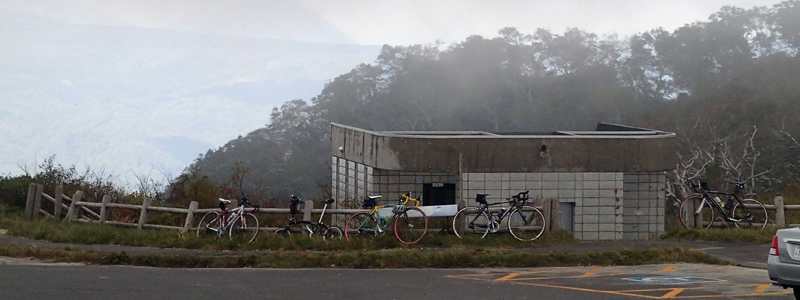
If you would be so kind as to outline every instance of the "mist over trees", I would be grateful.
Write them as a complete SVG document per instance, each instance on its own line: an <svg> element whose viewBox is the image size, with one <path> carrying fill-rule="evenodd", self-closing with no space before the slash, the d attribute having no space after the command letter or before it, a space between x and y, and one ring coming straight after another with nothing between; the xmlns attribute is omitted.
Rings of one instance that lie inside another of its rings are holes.
<svg viewBox="0 0 800 300"><path fill-rule="evenodd" d="M222 184L236 177L243 192L266 199L294 194L306 197L324 197L330 180L330 121L372 130L481 130L495 132L545 132L555 130L592 130L598 122L610 122L677 132L680 145L680 162L672 176L672 192L680 194L687 180L698 178L747 182L759 192L796 192L800 181L800 74L800 2L791 0L769 7L740 8L725 6L706 21L690 24L671 32L658 28L629 37L602 36L574 28L560 34L543 29L527 34L510 27L501 29L498 37L471 36L458 43L383 47L374 64L362 64L332 80L311 102L292 100L273 110L268 125L199 156L171 185L173 202L198 197L185 192L199 182Z"/></svg>

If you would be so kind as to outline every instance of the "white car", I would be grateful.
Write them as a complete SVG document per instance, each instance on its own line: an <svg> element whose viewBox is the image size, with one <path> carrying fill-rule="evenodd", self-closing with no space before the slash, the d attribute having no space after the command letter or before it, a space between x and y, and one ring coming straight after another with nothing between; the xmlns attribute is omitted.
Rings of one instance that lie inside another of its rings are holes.
<svg viewBox="0 0 800 300"><path fill-rule="evenodd" d="M796 299L800 299L800 228L788 228L778 230L773 239L769 254L767 263L769 276L772 284L781 286L785 288L792 288Z"/></svg>

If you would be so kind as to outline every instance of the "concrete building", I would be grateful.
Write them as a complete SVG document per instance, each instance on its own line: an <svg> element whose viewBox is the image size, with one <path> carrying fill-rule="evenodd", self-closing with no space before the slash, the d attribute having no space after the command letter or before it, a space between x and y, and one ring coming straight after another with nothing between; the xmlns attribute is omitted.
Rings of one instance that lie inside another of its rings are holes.
<svg viewBox="0 0 800 300"><path fill-rule="evenodd" d="M332 149L332 195L341 201L356 203L368 195L382 195L385 200L397 200L401 193L411 192L414 197L422 196L424 205L437 207L454 213L457 206L474 205L476 193L489 194L499 200L529 189L531 198L556 198L559 202L559 226L571 232L580 240L648 239L664 232L666 171L673 169L677 162L675 133L604 123L599 123L595 131L558 131L547 133L518 133L506 134L483 132L376 132L333 123L331 127Z"/></svg>

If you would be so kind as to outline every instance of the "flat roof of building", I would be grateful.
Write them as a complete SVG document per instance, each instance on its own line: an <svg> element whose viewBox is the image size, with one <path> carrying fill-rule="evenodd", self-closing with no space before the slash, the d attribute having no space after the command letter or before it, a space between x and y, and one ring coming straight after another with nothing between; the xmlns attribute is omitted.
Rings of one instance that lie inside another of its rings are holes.
<svg viewBox="0 0 800 300"><path fill-rule="evenodd" d="M594 131L563 131L541 132L500 132L496 133L484 131L372 131L334 123L332 125L343 127L359 131L367 131L377 135L406 137L429 138L478 138L482 137L499 138L507 137L508 138L660 138L675 137L674 133L644 128L600 122Z"/></svg>

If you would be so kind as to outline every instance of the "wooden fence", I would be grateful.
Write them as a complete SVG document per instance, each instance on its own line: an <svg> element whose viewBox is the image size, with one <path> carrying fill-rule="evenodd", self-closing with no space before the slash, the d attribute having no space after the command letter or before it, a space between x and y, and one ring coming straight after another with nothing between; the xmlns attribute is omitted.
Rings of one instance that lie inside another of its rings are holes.
<svg viewBox="0 0 800 300"><path fill-rule="evenodd" d="M221 212L219 208L198 209L198 202L192 201L188 208L180 208L153 206L151 198L145 198L142 205L112 203L109 195L104 196L100 202L92 202L82 201L83 192L77 191L74 195L70 196L63 194L63 187L57 185L54 196L44 194L44 185L31 183L29 187L25 214L25 218L29 220L45 216L60 222L63 210L67 210L65 217L68 221L76 221L89 222L127 226L134 226L139 229L146 228L153 228L179 230L185 232L196 229L194 222L195 216L211 212ZM183 226L172 226L160 224L148 224L148 212L163 212L187 215ZM547 231L551 231L558 227L558 209L559 205L557 199L545 199L536 207L541 209L546 218ZM138 223L132 223L109 220L109 210L116 208L128 209L140 212ZM324 212L333 216L333 224L343 226L347 216L360 212L367 212L371 210L359 209L328 209ZM306 200L303 215L303 221L312 221L312 215L321 213L323 209L313 209L313 200ZM260 208L256 214L290 214L289 208ZM54 204L52 213L41 208L42 198ZM278 228L260 226L261 230L271 231ZM253 212L255 208L246 208L246 212Z"/></svg>

